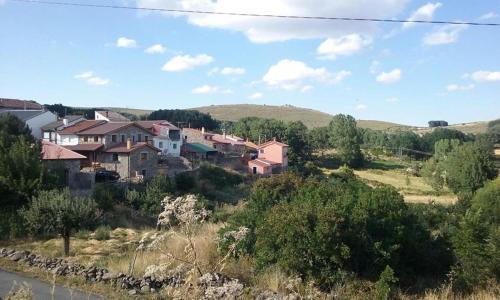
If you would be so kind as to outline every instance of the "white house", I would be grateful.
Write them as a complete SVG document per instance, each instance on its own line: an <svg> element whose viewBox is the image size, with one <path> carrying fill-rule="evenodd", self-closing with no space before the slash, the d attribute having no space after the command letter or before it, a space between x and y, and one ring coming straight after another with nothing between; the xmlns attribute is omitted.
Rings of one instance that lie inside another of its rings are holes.
<svg viewBox="0 0 500 300"><path fill-rule="evenodd" d="M57 116L53 113L49 111L39 110L1 110L0 114L4 114L8 113L15 116L27 125L30 129L33 136L37 139L42 139L42 127L50 123L57 121Z"/></svg>
<svg viewBox="0 0 500 300"><path fill-rule="evenodd" d="M56 132L56 143L60 145L68 146L73 145L78 145L79 141L78 133L96 126L98 126L108 122L104 121L98 120L83 120Z"/></svg>
<svg viewBox="0 0 500 300"><path fill-rule="evenodd" d="M182 141L180 133L180 129L169 122L164 120L153 120L151 121L137 121L136 124L148 130L152 131L155 135L153 139L154 146L160 150L163 155L176 157L180 156Z"/></svg>
<svg viewBox="0 0 500 300"><path fill-rule="evenodd" d="M110 122L129 122L130 120L122 115L116 112L112 111L95 111L95 120L102 120Z"/></svg>
<svg viewBox="0 0 500 300"><path fill-rule="evenodd" d="M63 118L57 121L50 123L46 125L41 128L43 133L43 140L55 143L57 143L57 136L58 136L57 132L67 127L68 127L85 120L86 119L82 116L76 115L68 115Z"/></svg>

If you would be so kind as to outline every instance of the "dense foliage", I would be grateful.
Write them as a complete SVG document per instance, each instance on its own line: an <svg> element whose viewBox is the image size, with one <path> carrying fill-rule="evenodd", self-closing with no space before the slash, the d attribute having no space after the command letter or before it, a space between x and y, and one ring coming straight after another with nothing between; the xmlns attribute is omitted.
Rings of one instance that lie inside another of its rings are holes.
<svg viewBox="0 0 500 300"><path fill-rule="evenodd" d="M336 148L337 154L342 161L349 166L356 167L362 165L363 161L363 156L360 149L360 139L359 132L356 125L356 121L352 116L339 114L334 117L329 126L330 128L330 144Z"/></svg>
<svg viewBox="0 0 500 300"><path fill-rule="evenodd" d="M63 117L67 115L82 115L86 118L91 120L95 118L95 112L96 108L78 108L67 106L65 106L61 104L47 104L45 105L44 105L48 110L56 114L60 117Z"/></svg>
<svg viewBox="0 0 500 300"><path fill-rule="evenodd" d="M167 120L173 124L182 127L200 128L204 127L208 130L216 130L219 126L219 122L211 117L209 114L204 113L194 110L185 110L175 109L171 110L167 109L160 109L149 114L146 118L149 120Z"/></svg>

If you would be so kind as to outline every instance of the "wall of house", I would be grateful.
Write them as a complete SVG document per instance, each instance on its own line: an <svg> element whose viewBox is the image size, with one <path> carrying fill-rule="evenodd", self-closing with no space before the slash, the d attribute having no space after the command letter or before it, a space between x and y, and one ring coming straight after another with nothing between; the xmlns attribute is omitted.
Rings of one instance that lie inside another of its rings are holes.
<svg viewBox="0 0 500 300"><path fill-rule="evenodd" d="M79 135L78 138L78 143L76 144L102 144L103 142L103 136L99 135ZM97 140L93 139L97 136ZM85 138L87 138L87 141L85 141Z"/></svg>
<svg viewBox="0 0 500 300"><path fill-rule="evenodd" d="M113 161L113 153L100 152L97 156L97 161L107 170L119 172L121 179L134 178L137 174L141 174L142 170L146 170L146 179L156 176L158 161L158 156L155 150L148 147L145 147L129 153L118 153L118 161ZM141 152L147 152L148 156L147 160L141 161Z"/></svg>
<svg viewBox="0 0 500 300"><path fill-rule="evenodd" d="M82 188L82 185L86 186L92 184L92 182L85 182L89 180L85 180L83 183L80 175L79 177L81 162L80 160L44 160L45 166L50 170L64 169L66 172L66 182L67 186L71 189L78 189Z"/></svg>
<svg viewBox="0 0 500 300"><path fill-rule="evenodd" d="M214 142L213 140L210 140L211 135L204 135L201 131L193 130L183 130L182 133L182 137L184 140L185 138L187 143L200 143L208 146L212 148L213 148Z"/></svg>
<svg viewBox="0 0 500 300"><path fill-rule="evenodd" d="M258 157L262 159L264 159L282 164L284 167L288 166L288 147L283 147L276 144L272 144L264 148L258 150Z"/></svg>
<svg viewBox="0 0 500 300"><path fill-rule="evenodd" d="M248 171L250 174L254 174L253 171L254 168L256 168L256 174L263 175L268 175L272 173L272 168L270 167L266 167L259 165L255 164L250 161L248 164Z"/></svg>
<svg viewBox="0 0 500 300"><path fill-rule="evenodd" d="M153 134L141 128L134 126L130 126L123 129L103 136L102 143L105 144L105 149L109 148L118 144L123 144L122 139L123 135L125 143L129 137L133 142L145 142L147 136L149 141L153 141ZM116 136L116 142L112 142L112 136Z"/></svg>
<svg viewBox="0 0 500 300"><path fill-rule="evenodd" d="M79 141L79 139L77 135L64 135L56 134L56 143L62 145L77 145Z"/></svg>
<svg viewBox="0 0 500 300"><path fill-rule="evenodd" d="M157 148L161 150L162 154L169 156L177 157L180 156L181 141L173 141L168 138L155 136L157 137L153 137L153 145Z"/></svg>
<svg viewBox="0 0 500 300"><path fill-rule="evenodd" d="M45 111L45 112L33 118L28 120L26 123L29 127L31 130L32 135L37 139L41 139L42 137L42 132L41 127L42 127L50 123L57 121L57 116L51 112L49 111Z"/></svg>

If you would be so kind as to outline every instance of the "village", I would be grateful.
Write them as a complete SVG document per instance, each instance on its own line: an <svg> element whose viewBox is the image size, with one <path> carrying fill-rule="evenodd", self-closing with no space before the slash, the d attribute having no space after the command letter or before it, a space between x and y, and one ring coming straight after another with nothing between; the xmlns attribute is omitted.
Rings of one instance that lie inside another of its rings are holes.
<svg viewBox="0 0 500 300"><path fill-rule="evenodd" d="M191 170L203 162L209 162L226 167L238 172L261 176L280 173L288 168L288 145L274 139L258 144L224 132L220 134L206 131L205 128L180 128L165 120L131 121L115 111L95 111L95 120L88 120L79 115L68 115L61 118L36 102L13 99L0 99L0 114L11 114L23 121L29 127L34 138L39 139L42 143L42 159L49 168L63 168L66 178L66 185L73 189L92 189L96 181L134 182L148 180L159 174L171 176L183 171Z"/></svg>

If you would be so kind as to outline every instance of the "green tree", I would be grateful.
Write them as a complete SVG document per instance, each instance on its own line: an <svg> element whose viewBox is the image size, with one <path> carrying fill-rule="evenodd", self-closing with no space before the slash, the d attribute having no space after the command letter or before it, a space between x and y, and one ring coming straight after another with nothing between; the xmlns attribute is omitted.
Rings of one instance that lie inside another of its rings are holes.
<svg viewBox="0 0 500 300"><path fill-rule="evenodd" d="M140 210L144 213L149 215L154 216L159 214L161 210L161 200L168 194L174 192L174 185L167 176L161 175L157 175L152 180L148 182L146 187L143 201L140 206Z"/></svg>
<svg viewBox="0 0 500 300"><path fill-rule="evenodd" d="M329 133L330 135L329 128L327 127L316 127L318 128L314 128L309 131L309 143L312 151L322 151L330 147L330 140Z"/></svg>
<svg viewBox="0 0 500 300"><path fill-rule="evenodd" d="M348 165L352 167L360 166L363 162L363 156L360 149L360 138L356 125L356 121L352 116L339 114L334 117L330 124L330 143L334 145L341 160Z"/></svg>
<svg viewBox="0 0 500 300"><path fill-rule="evenodd" d="M291 166L301 166L310 158L311 152L310 146L308 142L307 128L302 122L299 121L295 122L291 122L286 125L283 142L289 145L289 153L288 151L289 162Z"/></svg>
<svg viewBox="0 0 500 300"><path fill-rule="evenodd" d="M70 236L74 231L82 229L91 228L96 225L99 215L96 204L92 199L72 197L68 189L62 190L41 191L38 196L34 197L28 208L23 208L20 213L24 218L27 226L32 233L42 233L47 234L56 233L62 236L64 243L64 255L69 256Z"/></svg>

